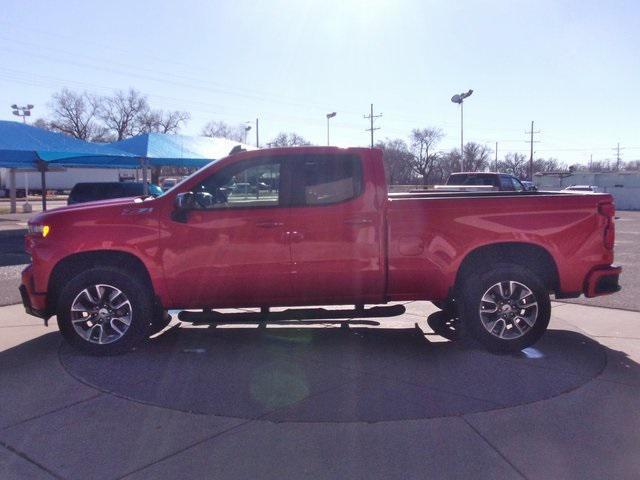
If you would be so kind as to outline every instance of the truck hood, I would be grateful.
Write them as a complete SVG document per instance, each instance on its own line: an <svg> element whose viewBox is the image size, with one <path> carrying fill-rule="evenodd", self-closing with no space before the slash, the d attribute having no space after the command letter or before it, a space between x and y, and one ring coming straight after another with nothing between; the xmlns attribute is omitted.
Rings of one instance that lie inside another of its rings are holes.
<svg viewBox="0 0 640 480"><path fill-rule="evenodd" d="M126 197L107 200L103 200L74 204L62 207L46 212L42 212L36 215L29 220L28 224L38 224L47 223L66 215L70 214L78 213L91 214L93 210L97 213L108 208L131 205L132 206L141 206L144 204L153 202L153 200L144 200L140 197Z"/></svg>

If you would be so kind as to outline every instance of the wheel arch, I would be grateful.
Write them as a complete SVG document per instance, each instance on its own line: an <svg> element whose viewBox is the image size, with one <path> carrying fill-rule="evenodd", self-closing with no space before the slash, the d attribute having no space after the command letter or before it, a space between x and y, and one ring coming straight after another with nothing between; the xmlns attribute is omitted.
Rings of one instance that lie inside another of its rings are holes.
<svg viewBox="0 0 640 480"><path fill-rule="evenodd" d="M529 269L539 277L550 292L558 292L560 287L559 276L557 265L552 255L545 248L535 244L520 242L505 242L481 246L469 252L462 261L456 275L455 288L459 287L466 277L475 274L488 266L498 263L513 263Z"/></svg>
<svg viewBox="0 0 640 480"><path fill-rule="evenodd" d="M70 255L60 260L54 267L49 278L47 292L47 311L53 315L56 311L59 297L67 281L84 271L96 267L109 267L127 271L139 278L154 292L154 286L148 269L142 260L132 253L116 250L97 250L95 251L83 252Z"/></svg>

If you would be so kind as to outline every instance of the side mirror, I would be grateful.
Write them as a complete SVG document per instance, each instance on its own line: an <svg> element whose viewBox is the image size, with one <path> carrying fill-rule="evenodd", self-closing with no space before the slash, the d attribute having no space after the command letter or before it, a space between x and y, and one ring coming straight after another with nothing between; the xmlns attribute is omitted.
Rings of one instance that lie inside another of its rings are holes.
<svg viewBox="0 0 640 480"><path fill-rule="evenodd" d="M194 192L185 192L177 195L174 200L174 206L176 210L181 211L186 211L194 209L196 207L195 196Z"/></svg>
<svg viewBox="0 0 640 480"><path fill-rule="evenodd" d="M179 222L186 223L188 219L188 212L196 208L195 196L193 192L185 192L177 195L174 200L174 210L171 216L173 220Z"/></svg>

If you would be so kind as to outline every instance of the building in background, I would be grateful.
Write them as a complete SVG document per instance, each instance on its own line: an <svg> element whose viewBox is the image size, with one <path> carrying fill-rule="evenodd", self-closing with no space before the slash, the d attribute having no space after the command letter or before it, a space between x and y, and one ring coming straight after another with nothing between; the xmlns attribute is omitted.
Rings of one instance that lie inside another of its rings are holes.
<svg viewBox="0 0 640 480"><path fill-rule="evenodd" d="M617 210L640 210L640 172L606 172L602 173L580 172L551 172L549 173L537 173L534 177L534 181L538 190L561 190L569 186L576 185L594 185L598 187L600 191L610 193L614 196Z"/></svg>

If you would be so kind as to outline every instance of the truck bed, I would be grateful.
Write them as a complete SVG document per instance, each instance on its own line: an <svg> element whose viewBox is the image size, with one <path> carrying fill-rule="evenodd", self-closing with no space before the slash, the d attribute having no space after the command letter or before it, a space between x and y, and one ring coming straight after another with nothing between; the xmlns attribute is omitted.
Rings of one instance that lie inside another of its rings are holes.
<svg viewBox="0 0 640 480"><path fill-rule="evenodd" d="M422 192L407 192L389 193L388 196L392 200L428 198L474 198L497 197L539 197L562 196L572 195L570 193L555 191L525 191L521 192L507 191L446 191L430 190Z"/></svg>
<svg viewBox="0 0 640 480"><path fill-rule="evenodd" d="M599 214L599 204L613 201L609 194L587 194L577 195L560 192L507 192L503 191L479 192L434 192L420 193L397 193L388 195L387 216L389 277L387 281L392 299L416 295L415 289L427 286L426 290L436 293L435 298L448 296L447 288L454 283L461 261L480 245L503 244L531 245L542 248L555 260L560 278L559 292L565 293L580 292L585 277L595 265L609 265L613 260L612 252L602 248L605 217Z"/></svg>

